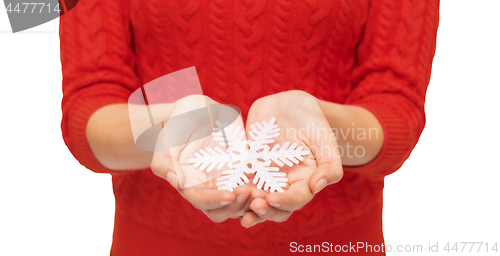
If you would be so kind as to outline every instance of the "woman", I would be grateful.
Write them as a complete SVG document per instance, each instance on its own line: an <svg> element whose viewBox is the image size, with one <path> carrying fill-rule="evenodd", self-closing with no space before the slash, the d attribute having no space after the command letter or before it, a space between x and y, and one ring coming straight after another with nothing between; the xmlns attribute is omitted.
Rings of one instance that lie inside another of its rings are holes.
<svg viewBox="0 0 500 256"><path fill-rule="evenodd" d="M75 157L91 171L112 174L116 206L112 255L279 255L305 250L342 251L346 253L384 255L375 245L383 245L382 220L382 193L384 177L400 167L416 144L425 122L424 101L433 59L438 22L439 1L381 0L312 0L304 1L282 0L253 1L241 0L102 1L91 0L82 2L61 18L60 29L63 80L62 129L65 142ZM274 117L282 130L303 128L309 124L337 135L314 139L310 133L298 138L284 136L283 140L295 140L312 150L307 164L288 170L290 188L283 193L268 194L251 186L241 186L233 191L180 189L175 169L158 154L137 149L132 136L127 101L132 92L156 78L195 65L205 95L211 100L240 107L245 126ZM335 155L318 149L336 148L338 143L341 152ZM362 242L364 248L348 246Z"/></svg>

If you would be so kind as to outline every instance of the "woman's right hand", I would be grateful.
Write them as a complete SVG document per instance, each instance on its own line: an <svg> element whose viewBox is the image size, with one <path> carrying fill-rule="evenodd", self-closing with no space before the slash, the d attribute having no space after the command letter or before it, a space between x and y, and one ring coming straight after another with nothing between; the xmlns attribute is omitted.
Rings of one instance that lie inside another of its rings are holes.
<svg viewBox="0 0 500 256"><path fill-rule="evenodd" d="M200 114L189 115L187 125L182 125L182 121L175 124L175 132L170 131L165 132L166 126L158 138L157 144L167 144L167 136L175 136L175 141L185 141L182 145L162 150L156 150L153 154L151 169L158 176L165 179L187 200L197 209L202 210L213 222L222 222L229 218L238 218L250 211L249 207L251 202L250 198L265 198L266 194L262 191L246 185L239 186L232 192L225 190L218 190L216 184L216 178L221 176L222 171L215 168L209 173L195 168L193 163L189 163L188 159L194 157L194 153L207 147L213 148L219 146L218 142L214 141L212 135L206 136L194 141L189 141L193 136L197 136L201 132L206 132L207 128L211 130L212 119L217 121L221 113ZM176 102L171 117L183 114L193 110L203 108L217 103L208 97L200 95L193 95L181 99ZM232 124L243 126L243 122L240 115Z"/></svg>

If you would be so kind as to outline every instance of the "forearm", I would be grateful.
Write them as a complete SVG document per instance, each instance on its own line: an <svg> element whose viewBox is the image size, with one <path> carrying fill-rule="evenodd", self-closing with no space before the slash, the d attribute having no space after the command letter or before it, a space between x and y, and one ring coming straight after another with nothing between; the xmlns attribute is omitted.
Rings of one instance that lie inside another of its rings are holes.
<svg viewBox="0 0 500 256"><path fill-rule="evenodd" d="M135 144L134 138L131 126L131 119L136 124L151 124L150 120L143 120L145 115L135 115L133 109L129 117L129 108L128 104L113 104L101 108L92 115L87 123L86 132L87 141L93 154L100 163L105 167L111 170L120 171L140 169L149 167L152 159L153 152L139 149ZM168 104L159 104L151 107L161 109L163 111L151 111L154 113L161 113L160 116L155 116L155 120L166 120L170 115L173 107ZM144 108L144 106L135 106L138 108Z"/></svg>
<svg viewBox="0 0 500 256"><path fill-rule="evenodd" d="M382 147L384 140L384 133L380 124L376 117L369 111L361 107L338 104L319 100L319 104L332 129L338 140L339 150L343 166L357 166L366 164L376 158Z"/></svg>

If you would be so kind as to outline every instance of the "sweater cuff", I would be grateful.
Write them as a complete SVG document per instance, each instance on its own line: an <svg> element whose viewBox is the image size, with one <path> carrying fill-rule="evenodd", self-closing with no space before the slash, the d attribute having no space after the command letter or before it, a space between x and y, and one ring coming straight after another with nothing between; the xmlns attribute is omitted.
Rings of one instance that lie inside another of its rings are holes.
<svg viewBox="0 0 500 256"><path fill-rule="evenodd" d="M383 145L377 157L367 164L360 166L355 166L343 167L344 171L359 173L375 179L381 179L399 169L408 157L416 142L412 137L410 132L411 128L409 123L405 121L405 113L398 108L398 104L394 104L394 102L388 99L382 99L367 98L348 105L361 107L371 112L378 120L383 130L384 138Z"/></svg>
<svg viewBox="0 0 500 256"><path fill-rule="evenodd" d="M89 119L93 113L102 107L112 104L127 103L127 100L121 95L106 95L95 95L84 97L80 97L71 103L71 106L66 108L72 111L65 111L64 115L62 128L64 140L67 146L76 159L84 166L94 172L98 173L123 174L123 171L117 171L111 170L103 166L95 157L91 150L87 140L86 131L86 127ZM113 127L108 128L113 129Z"/></svg>

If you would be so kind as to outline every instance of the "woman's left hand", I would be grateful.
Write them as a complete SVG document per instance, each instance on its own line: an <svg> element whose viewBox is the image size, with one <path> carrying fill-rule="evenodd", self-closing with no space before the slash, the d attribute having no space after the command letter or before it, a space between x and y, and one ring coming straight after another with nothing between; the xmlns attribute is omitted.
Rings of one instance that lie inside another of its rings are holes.
<svg viewBox="0 0 500 256"><path fill-rule="evenodd" d="M327 185L340 181L343 175L341 159L338 149L337 140L315 97L302 91L287 91L258 99L250 108L247 123L247 127L255 122L268 121L274 116L282 134L274 142L283 145L287 140L291 143L296 143L311 152L303 161L290 167L286 166L279 168L287 174L289 187L283 193L269 193L266 198L254 198L250 205L251 211L246 212L241 219L241 225L248 228L258 223L268 220L278 222L285 222L295 210L299 210L311 200L313 196Z"/></svg>

